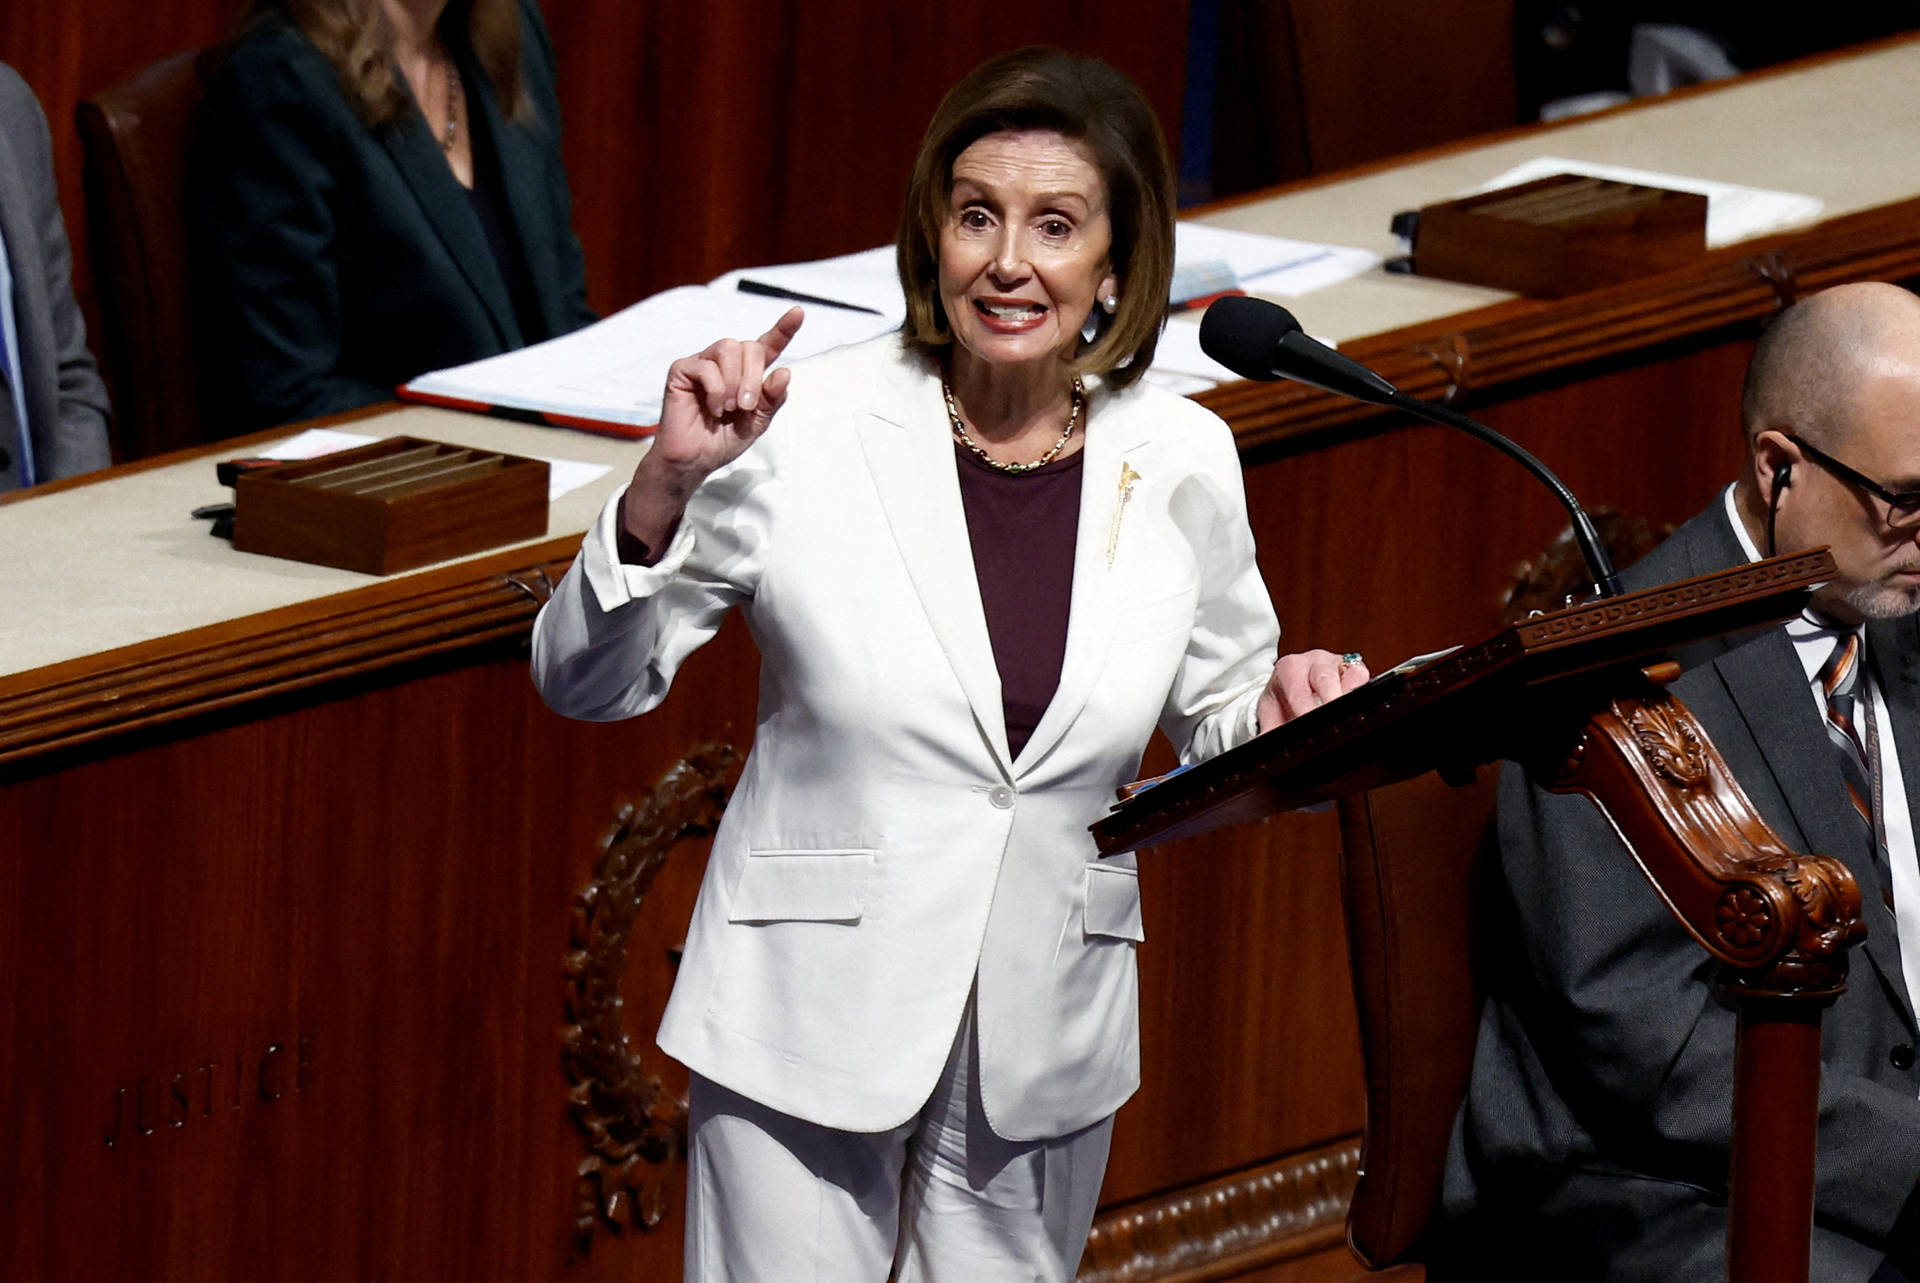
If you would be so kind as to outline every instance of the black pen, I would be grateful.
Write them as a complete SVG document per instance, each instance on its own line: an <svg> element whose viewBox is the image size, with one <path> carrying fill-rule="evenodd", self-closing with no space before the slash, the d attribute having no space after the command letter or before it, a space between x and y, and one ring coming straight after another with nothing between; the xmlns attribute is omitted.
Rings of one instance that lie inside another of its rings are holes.
<svg viewBox="0 0 1920 1283"><path fill-rule="evenodd" d="M876 309L800 292L767 283L741 278L737 283L738 290L747 293L791 300L796 302L816 304L876 315L883 315Z"/></svg>

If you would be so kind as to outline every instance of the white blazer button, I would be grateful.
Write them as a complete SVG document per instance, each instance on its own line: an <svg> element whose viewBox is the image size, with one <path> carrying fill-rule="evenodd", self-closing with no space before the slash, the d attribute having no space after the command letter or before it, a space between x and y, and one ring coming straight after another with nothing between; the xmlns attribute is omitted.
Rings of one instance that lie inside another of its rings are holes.
<svg viewBox="0 0 1920 1283"><path fill-rule="evenodd" d="M989 790L988 798L992 805L999 809L1010 809L1014 806L1015 794L1013 789L1005 785L998 785Z"/></svg>

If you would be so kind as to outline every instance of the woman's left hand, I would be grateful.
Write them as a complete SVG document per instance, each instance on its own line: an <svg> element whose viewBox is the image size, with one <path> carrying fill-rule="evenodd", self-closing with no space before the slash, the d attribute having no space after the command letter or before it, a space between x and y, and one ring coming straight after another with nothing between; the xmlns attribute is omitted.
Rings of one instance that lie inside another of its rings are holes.
<svg viewBox="0 0 1920 1283"><path fill-rule="evenodd" d="M1267 687L1260 699L1257 712L1260 732L1264 733L1290 720L1364 684L1369 680L1369 670L1356 651L1341 655L1321 649L1283 656L1277 661Z"/></svg>

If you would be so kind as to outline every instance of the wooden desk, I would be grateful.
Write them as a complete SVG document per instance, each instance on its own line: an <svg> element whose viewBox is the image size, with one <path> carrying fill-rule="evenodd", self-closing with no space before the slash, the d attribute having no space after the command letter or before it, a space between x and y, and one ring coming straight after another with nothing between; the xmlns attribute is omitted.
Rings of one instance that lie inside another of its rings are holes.
<svg viewBox="0 0 1920 1283"><path fill-rule="evenodd" d="M83 486L0 506L11 612L0 650L11 673L0 685L0 1109L8 1144L0 1253L16 1279L515 1280L671 1277L678 1269L678 1221L568 1267L582 1145L569 1120L559 1049L570 910L618 802L638 796L687 744L751 734L755 659L738 628L699 658L694 696L660 719L606 728L568 722L540 708L520 653L546 577L563 572L583 526L635 457L636 446L439 411L402 409L345 427L619 464L614 475L555 505L550 539L387 580L235 553L186 514L221 497L210 455L124 470ZM701 869L698 850L666 871L642 912L626 988L637 1038L649 1040Z"/></svg>
<svg viewBox="0 0 1920 1283"><path fill-rule="evenodd" d="M615 476L557 505L548 539L387 580L234 554L184 514L221 496L207 458L174 458L0 506L0 901L0 1178L0 1255L21 1278L598 1280L677 1277L678 1199L657 1231L596 1238L590 1257L571 1264L579 1142L558 1063L569 914L614 812L698 741L750 736L756 659L737 624L694 659L667 706L642 721L605 727L564 722L538 706L519 653L545 577L557 576L597 503L636 457L633 445L414 408L348 427L614 464ZM1908 199L1920 192L1920 163L1903 134L1920 91L1920 44L1903 43L1603 118L1294 189L1208 215L1221 223L1379 245L1388 213L1453 193L1539 151L1811 191L1842 221L1720 254L1701 268L1551 305L1428 281L1372 276L1300 302L1301 316L1420 392L1447 388L1554 464L1588 501L1674 522L1702 505L1738 462L1737 387L1756 319L1808 282L1920 273ZM1297 815L1164 849L1144 861L1143 1092L1123 1111L1087 1278L1204 1278L1265 1264L1272 1277L1332 1279L1350 1273L1337 1237L1362 1114L1356 1033L1345 973L1331 815ZM1260 552L1291 642L1361 648L1381 662L1486 631L1512 566L1544 545L1562 517L1510 464L1473 443L1290 388L1238 385L1206 395L1241 431ZM701 867L692 849L669 861L630 937L625 1026L647 1044Z"/></svg>

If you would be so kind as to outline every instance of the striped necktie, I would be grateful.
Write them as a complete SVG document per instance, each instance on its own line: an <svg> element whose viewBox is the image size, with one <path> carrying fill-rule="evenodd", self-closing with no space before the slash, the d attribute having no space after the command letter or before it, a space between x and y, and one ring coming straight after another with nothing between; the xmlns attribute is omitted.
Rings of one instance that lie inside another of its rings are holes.
<svg viewBox="0 0 1920 1283"><path fill-rule="evenodd" d="M1826 699L1828 736L1838 755L1842 777L1853 809L1866 829L1885 906L1891 913L1894 908L1890 860L1876 812L1875 771L1879 751L1873 735L1870 694L1861 688L1860 632L1850 630L1836 640L1833 653L1817 675Z"/></svg>

